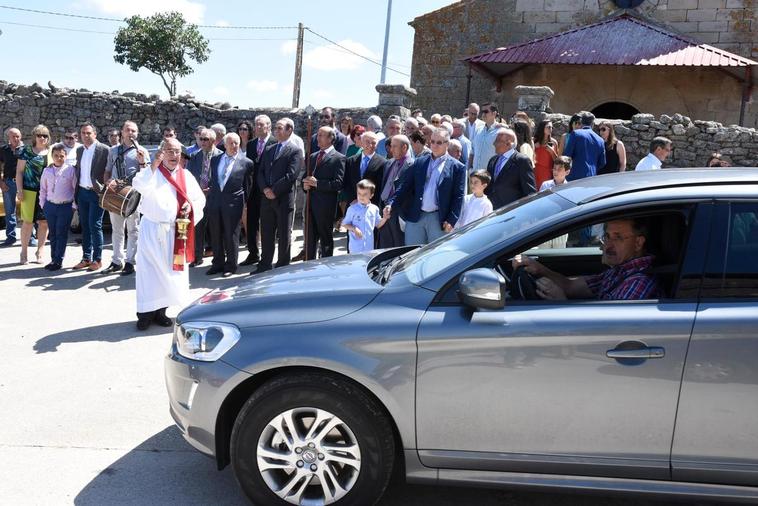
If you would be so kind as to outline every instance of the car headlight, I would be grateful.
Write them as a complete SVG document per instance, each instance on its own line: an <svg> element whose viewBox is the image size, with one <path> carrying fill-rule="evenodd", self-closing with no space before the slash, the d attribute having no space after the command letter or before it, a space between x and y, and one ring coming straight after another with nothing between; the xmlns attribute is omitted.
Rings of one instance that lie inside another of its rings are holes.
<svg viewBox="0 0 758 506"><path fill-rule="evenodd" d="M174 339L179 355L194 360L213 362L217 360L236 344L241 334L239 329L234 325L212 322L187 322L180 325L175 325L174 334Z"/></svg>

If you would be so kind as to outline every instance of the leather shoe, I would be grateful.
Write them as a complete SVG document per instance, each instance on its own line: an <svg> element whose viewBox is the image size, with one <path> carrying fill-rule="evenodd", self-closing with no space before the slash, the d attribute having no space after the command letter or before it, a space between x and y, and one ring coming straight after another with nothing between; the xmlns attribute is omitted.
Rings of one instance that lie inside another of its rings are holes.
<svg viewBox="0 0 758 506"><path fill-rule="evenodd" d="M51 263L50 265L49 263L49 268L46 266L47 269L52 272L53 271L57 271L61 269L61 264L57 263Z"/></svg>
<svg viewBox="0 0 758 506"><path fill-rule="evenodd" d="M251 254L249 254L247 258L242 262L241 261L239 265L243 266L254 265L252 264L257 264L260 260L258 256Z"/></svg>
<svg viewBox="0 0 758 506"><path fill-rule="evenodd" d="M189 267L193 268L196 267L203 265L204 262L202 258L201 258L194 261L189 264Z"/></svg>
<svg viewBox="0 0 758 506"><path fill-rule="evenodd" d="M225 272L224 272L222 276L225 278L231 277L234 273L235 272L227 271Z"/></svg>
<svg viewBox="0 0 758 506"><path fill-rule="evenodd" d="M80 270L89 267L92 262L87 259L83 259L71 269L76 270Z"/></svg>
<svg viewBox="0 0 758 506"><path fill-rule="evenodd" d="M153 322L160 326L165 327L169 327L173 325L173 321L165 315L166 307L155 312L153 319Z"/></svg>
<svg viewBox="0 0 758 506"><path fill-rule="evenodd" d="M142 331L147 330L150 325L151 321L151 319L147 317L140 317L137 322L137 329Z"/></svg>
<svg viewBox="0 0 758 506"><path fill-rule="evenodd" d="M270 268L262 268L259 266L255 271L251 272L251 274L249 275L259 274L270 271L272 269Z"/></svg>
<svg viewBox="0 0 758 506"><path fill-rule="evenodd" d="M122 265L111 262L109 266L101 272L104 274L106 274L120 271L124 268L123 267Z"/></svg>
<svg viewBox="0 0 758 506"><path fill-rule="evenodd" d="M102 266L101 262L99 261L92 261L87 268L88 271L92 271L92 272L100 270Z"/></svg>
<svg viewBox="0 0 758 506"><path fill-rule="evenodd" d="M211 267L205 274L209 276L212 275L216 274L224 272L223 271L223 269L215 267Z"/></svg>
<svg viewBox="0 0 758 506"><path fill-rule="evenodd" d="M132 275L135 271L134 265L130 263L126 261L123 269L121 273L122 276Z"/></svg>
<svg viewBox="0 0 758 506"><path fill-rule="evenodd" d="M305 251L303 250L297 255L291 259L292 262L303 261L305 260Z"/></svg>
<svg viewBox="0 0 758 506"><path fill-rule="evenodd" d="M47 270L51 270L51 269L54 264L54 262L52 262L44 266L44 269Z"/></svg>

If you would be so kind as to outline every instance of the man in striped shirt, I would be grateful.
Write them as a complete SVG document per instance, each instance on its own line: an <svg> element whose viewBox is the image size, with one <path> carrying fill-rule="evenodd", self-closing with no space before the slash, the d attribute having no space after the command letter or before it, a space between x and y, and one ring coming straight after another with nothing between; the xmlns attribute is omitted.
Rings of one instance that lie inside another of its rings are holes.
<svg viewBox="0 0 758 506"><path fill-rule="evenodd" d="M606 223L605 232L602 238L603 250L602 262L610 268L601 274L569 278L553 271L525 255L518 255L513 261L513 268L523 265L527 271L538 278L536 284L537 294L544 299L555 300L576 299L619 300L631 300L652 299L660 297L662 293L656 277L648 272L655 257L646 253L647 227L643 221L636 219L620 219Z"/></svg>

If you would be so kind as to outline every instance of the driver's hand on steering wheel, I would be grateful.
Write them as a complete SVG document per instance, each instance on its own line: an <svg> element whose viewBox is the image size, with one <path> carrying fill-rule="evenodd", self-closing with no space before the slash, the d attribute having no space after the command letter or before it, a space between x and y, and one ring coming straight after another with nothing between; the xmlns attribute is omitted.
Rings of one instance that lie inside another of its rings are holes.
<svg viewBox="0 0 758 506"><path fill-rule="evenodd" d="M551 300L566 300L567 297L563 289L557 285L554 281L546 277L542 277L536 280L536 292L542 299Z"/></svg>
<svg viewBox="0 0 758 506"><path fill-rule="evenodd" d="M514 270L519 267L523 266L527 272L535 276L544 276L544 266L534 259L526 255L522 254L517 254L512 260L512 266Z"/></svg>

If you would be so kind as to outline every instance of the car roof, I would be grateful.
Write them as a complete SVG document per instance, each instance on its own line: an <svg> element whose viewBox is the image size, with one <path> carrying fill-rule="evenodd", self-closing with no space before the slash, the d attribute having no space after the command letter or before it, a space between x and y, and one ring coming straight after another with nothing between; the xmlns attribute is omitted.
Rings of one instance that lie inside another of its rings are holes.
<svg viewBox="0 0 758 506"><path fill-rule="evenodd" d="M578 205L622 194L654 189L711 185L733 185L758 184L758 167L735 167L733 168L695 168L669 169L642 171L638 172L634 171L602 175L576 180L566 184L554 187L552 191Z"/></svg>

